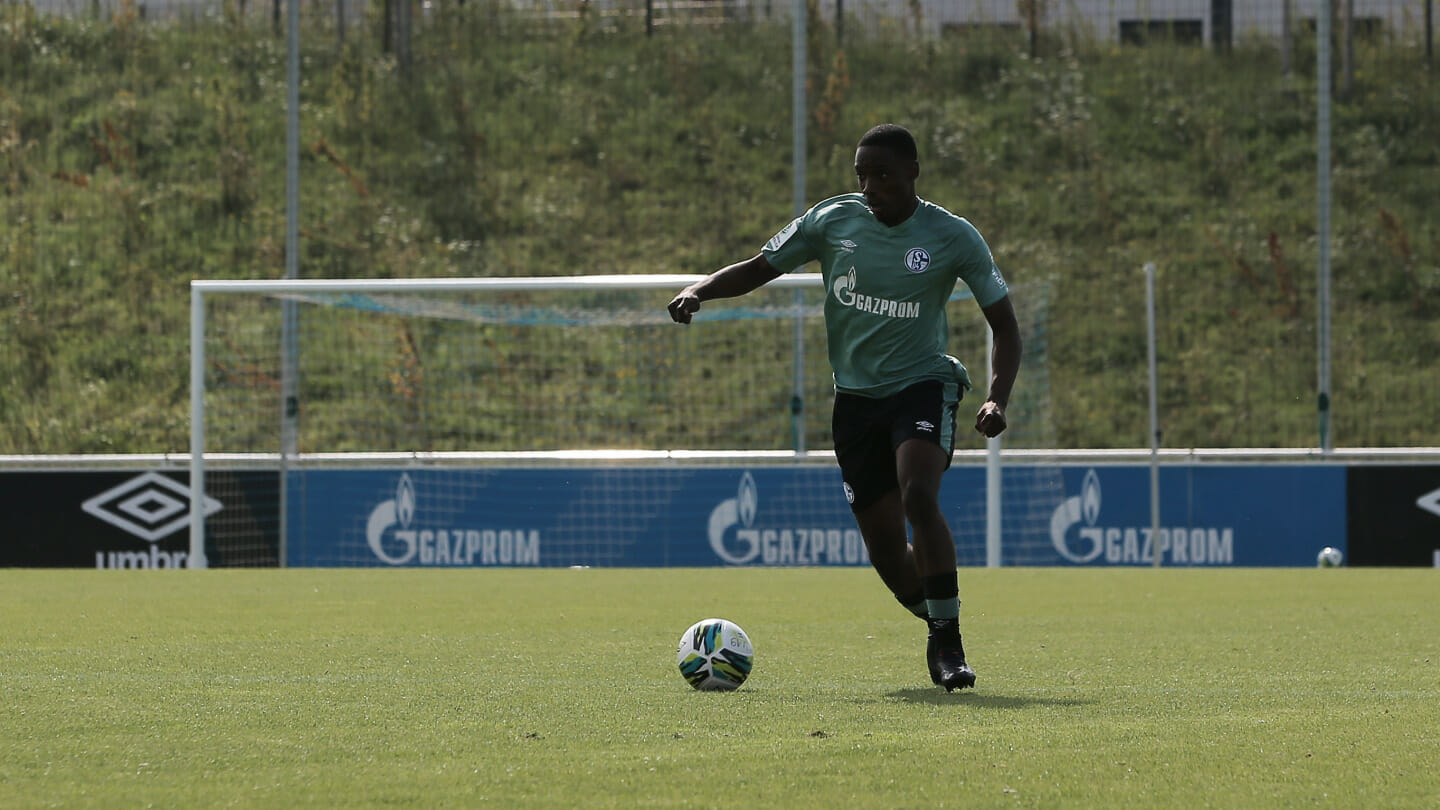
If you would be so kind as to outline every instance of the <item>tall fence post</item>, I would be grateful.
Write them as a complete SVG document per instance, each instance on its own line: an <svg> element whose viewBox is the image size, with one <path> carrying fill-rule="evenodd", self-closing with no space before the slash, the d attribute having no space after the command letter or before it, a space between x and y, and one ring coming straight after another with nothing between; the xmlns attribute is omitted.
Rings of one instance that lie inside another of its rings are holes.
<svg viewBox="0 0 1440 810"><path fill-rule="evenodd" d="M1155 280L1156 266L1154 262L1144 264L1146 282L1147 340L1147 355L1149 387L1150 461L1150 499L1152 563L1158 568L1162 563L1160 536L1159 450L1161 438L1158 415L1158 371L1156 337L1156 303Z"/></svg>
<svg viewBox="0 0 1440 810"><path fill-rule="evenodd" d="M986 564L990 568L1002 567L1003 561L1003 494L1002 436L986 438ZM994 379L994 331L987 321L986 332L987 379Z"/></svg>
<svg viewBox="0 0 1440 810"><path fill-rule="evenodd" d="M792 138L793 212L797 218L807 209L807 114L806 77L808 57L807 52L807 0L794 0L792 7ZM803 292L798 289L793 293L796 312L794 332L794 379L791 405L794 449L799 457L806 452L804 387L805 343L803 316Z"/></svg>
<svg viewBox="0 0 1440 810"><path fill-rule="evenodd" d="M287 40L287 136L285 277L291 279L299 278L299 209L300 203L299 148L300 135L299 104L300 66L300 27L299 0L290 0L288 6L289 34ZM282 302L281 392L280 433L281 440L280 469L280 565L284 565L287 542L286 497L289 460L298 453L298 335L299 324L298 304L291 299Z"/></svg>
<svg viewBox="0 0 1440 810"><path fill-rule="evenodd" d="M1425 0L1424 7L1424 29L1425 57L1427 66L1433 64L1433 0Z"/></svg>
<svg viewBox="0 0 1440 810"><path fill-rule="evenodd" d="M1330 255L1331 179L1331 109L1332 97L1331 72L1332 0L1317 0L1317 233L1318 251L1317 274L1317 403L1318 445L1322 453L1329 453L1333 448L1331 429L1330 289L1331 278Z"/></svg>

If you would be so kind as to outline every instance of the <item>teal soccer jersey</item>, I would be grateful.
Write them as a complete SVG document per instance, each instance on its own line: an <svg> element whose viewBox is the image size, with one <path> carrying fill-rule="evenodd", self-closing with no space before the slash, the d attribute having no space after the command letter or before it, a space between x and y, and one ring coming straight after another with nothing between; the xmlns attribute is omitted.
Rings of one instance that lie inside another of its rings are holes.
<svg viewBox="0 0 1440 810"><path fill-rule="evenodd" d="M825 314L829 354L837 390L872 397L886 397L914 383L932 379L970 384L963 367L946 354L948 331L946 305L958 280L967 284L981 308L1005 298L1009 291L982 236L968 221L922 198L914 213L900 225L890 228L874 218L861 194L845 194L821 202L776 234L764 247L764 256L775 269L789 273L812 261L819 261L826 289Z"/></svg>

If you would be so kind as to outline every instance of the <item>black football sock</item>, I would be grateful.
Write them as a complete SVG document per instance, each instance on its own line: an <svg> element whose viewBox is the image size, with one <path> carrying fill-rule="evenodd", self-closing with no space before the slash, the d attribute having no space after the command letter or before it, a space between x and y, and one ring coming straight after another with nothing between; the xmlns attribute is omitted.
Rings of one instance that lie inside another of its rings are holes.
<svg viewBox="0 0 1440 810"><path fill-rule="evenodd" d="M933 629L936 622L948 620L951 625L958 628L958 620L960 603L958 597L958 572L947 573L923 577L923 585L928 617Z"/></svg>

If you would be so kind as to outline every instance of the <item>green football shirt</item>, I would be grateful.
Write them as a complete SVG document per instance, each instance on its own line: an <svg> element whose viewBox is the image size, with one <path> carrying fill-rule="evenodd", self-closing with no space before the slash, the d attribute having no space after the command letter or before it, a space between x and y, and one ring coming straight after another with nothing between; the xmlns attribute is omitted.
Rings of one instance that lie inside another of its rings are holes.
<svg viewBox="0 0 1440 810"><path fill-rule="evenodd" d="M906 221L892 228L875 219L860 194L845 194L821 202L781 230L764 246L764 255L773 267L788 274L811 261L819 261L827 292L824 310L830 360L838 391L882 398L922 380L956 381L968 389L971 383L962 364L947 355L948 329L946 306L958 280L967 285L982 308L1008 296L1008 289L981 234L966 220L924 199Z"/></svg>

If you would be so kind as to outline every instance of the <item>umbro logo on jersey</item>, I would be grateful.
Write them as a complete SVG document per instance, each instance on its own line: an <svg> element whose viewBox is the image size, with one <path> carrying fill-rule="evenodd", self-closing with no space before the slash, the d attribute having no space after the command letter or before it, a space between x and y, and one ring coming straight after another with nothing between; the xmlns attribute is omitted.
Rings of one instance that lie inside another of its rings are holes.
<svg viewBox="0 0 1440 810"><path fill-rule="evenodd" d="M853 240L843 239L840 242L841 248L851 252L859 246Z"/></svg>
<svg viewBox="0 0 1440 810"><path fill-rule="evenodd" d="M917 430L924 432L933 432L935 428L933 424L924 420L915 422Z"/></svg>

